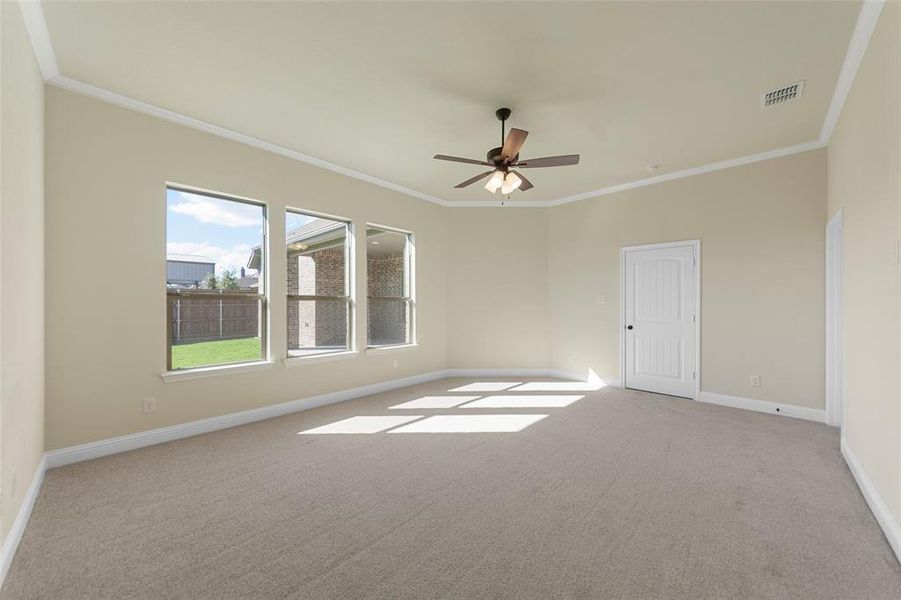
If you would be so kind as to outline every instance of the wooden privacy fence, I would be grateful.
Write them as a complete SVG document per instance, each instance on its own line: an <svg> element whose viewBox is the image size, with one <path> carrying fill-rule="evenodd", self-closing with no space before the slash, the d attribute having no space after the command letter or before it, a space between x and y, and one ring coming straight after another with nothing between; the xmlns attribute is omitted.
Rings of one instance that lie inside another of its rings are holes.
<svg viewBox="0 0 901 600"><path fill-rule="evenodd" d="M260 331L261 295L253 291L229 290L180 290L167 292L168 311L170 326L169 332L171 344L213 340L258 337Z"/></svg>

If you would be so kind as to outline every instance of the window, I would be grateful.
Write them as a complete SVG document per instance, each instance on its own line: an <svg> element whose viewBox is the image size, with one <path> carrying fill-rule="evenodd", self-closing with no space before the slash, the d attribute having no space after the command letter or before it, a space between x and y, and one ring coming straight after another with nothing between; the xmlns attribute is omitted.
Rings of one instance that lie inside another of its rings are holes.
<svg viewBox="0 0 901 600"><path fill-rule="evenodd" d="M414 254L413 236L409 233L370 225L367 229L366 242L367 256L368 314L368 347L378 347L413 343L415 337L413 264Z"/></svg>
<svg viewBox="0 0 901 600"><path fill-rule="evenodd" d="M167 299L167 370L172 371L218 365L254 362L266 359L266 300L264 283L266 210L262 204L169 186L167 193L166 293Z"/></svg>
<svg viewBox="0 0 901 600"><path fill-rule="evenodd" d="M307 356L349 350L352 337L351 330L352 300L350 292L351 246L350 223L342 220L319 217L288 210L286 214L287 292L287 324L288 356Z"/></svg>

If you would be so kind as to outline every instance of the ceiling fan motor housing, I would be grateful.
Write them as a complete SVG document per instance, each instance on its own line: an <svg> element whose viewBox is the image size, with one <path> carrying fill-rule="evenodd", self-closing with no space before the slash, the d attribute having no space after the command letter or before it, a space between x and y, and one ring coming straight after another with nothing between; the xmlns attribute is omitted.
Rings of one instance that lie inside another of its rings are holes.
<svg viewBox="0 0 901 600"><path fill-rule="evenodd" d="M578 164L580 155L570 155L538 158L519 163L519 152L530 132L514 128L507 135L505 125L512 112L509 108L502 107L496 110L496 116L501 122L501 146L490 149L487 153L485 161L453 156L435 155L434 159L493 167L493 170L486 171L462 182L453 187L458 189L467 187L474 183L490 177L485 187L493 194L498 190L498 174L504 183L500 187L502 193L507 194L516 189L526 191L534 187L530 181L518 171L511 171L511 169L564 166Z"/></svg>
<svg viewBox="0 0 901 600"><path fill-rule="evenodd" d="M496 166L499 167L503 161L501 155L502 147L496 147L488 151L487 156L487 162L492 163Z"/></svg>

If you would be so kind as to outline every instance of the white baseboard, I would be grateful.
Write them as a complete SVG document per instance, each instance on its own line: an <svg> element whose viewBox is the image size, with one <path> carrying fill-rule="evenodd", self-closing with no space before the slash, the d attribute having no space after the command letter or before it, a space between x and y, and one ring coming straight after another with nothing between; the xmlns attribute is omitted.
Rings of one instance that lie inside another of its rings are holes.
<svg viewBox="0 0 901 600"><path fill-rule="evenodd" d="M844 435L841 435L841 452L867 503L881 528L897 559L901 564L901 527L895 519L851 449L846 442Z"/></svg>
<svg viewBox="0 0 901 600"><path fill-rule="evenodd" d="M498 368L494 369L450 369L446 371L448 377L547 377L565 380L598 384L599 387L609 387L622 388L621 382L616 380L593 378L589 380L584 374L558 369L530 368L531 369Z"/></svg>
<svg viewBox="0 0 901 600"><path fill-rule="evenodd" d="M254 422L396 389L449 377L551 377L580 381L586 380L575 373L552 369L523 369L500 368L496 369L446 369L404 378L387 381L292 401L165 427L50 451L46 455L46 468L54 468L83 461ZM825 411L706 392L702 392L700 400L706 402L761 412L784 415L821 422L825 422ZM619 387L619 381L601 382L610 387Z"/></svg>
<svg viewBox="0 0 901 600"><path fill-rule="evenodd" d="M11 565L18 546L21 540L30 517L36 500L41 487L46 469L46 453L40 460L16 516L0 550L0 588L1 588Z"/></svg>
<svg viewBox="0 0 901 600"><path fill-rule="evenodd" d="M184 438L306 410L408 386L433 381L447 377L446 371L442 370L414 376L377 383L268 406L223 415L176 425L160 428L50 451L47 454L47 468L53 468Z"/></svg>
<svg viewBox="0 0 901 600"><path fill-rule="evenodd" d="M413 385L451 377L539 377L543 376L558 377L556 373L546 369L446 369L404 378L387 381L292 401L165 427L50 451L46 455L46 468L53 468L210 432L293 413Z"/></svg>
<svg viewBox="0 0 901 600"><path fill-rule="evenodd" d="M575 375L544 369L448 369L382 382L278 404L136 433L46 452L41 459L15 520L0 550L0 587L3 583L29 519L47 469L53 468L219 430L371 395L404 387L452 377L556 377L566 379L578 379Z"/></svg>
<svg viewBox="0 0 901 600"><path fill-rule="evenodd" d="M47 469L240 425L391 390L450 377L551 377L581 381L585 379L574 373L551 369L446 369L289 402L138 433L48 452L41 459L11 528L0 550L0 587L4 581L29 519ZM900 562L901 558L901 529L842 437L841 451L868 504ZM825 423L825 411L707 392L701 392L700 401L754 411L790 416ZM604 381L605 386L620 387L619 381Z"/></svg>
<svg viewBox="0 0 901 600"><path fill-rule="evenodd" d="M550 369L544 370L543 375L555 378L597 384L601 387L607 387L622 388L622 384L620 380L616 379L602 379L591 373L580 373L573 371L569 371L561 369Z"/></svg>
<svg viewBox="0 0 901 600"><path fill-rule="evenodd" d="M702 391L698 400L703 402L764 413L786 416L825 423L825 410L804 407L788 404L782 404L759 400Z"/></svg>
<svg viewBox="0 0 901 600"><path fill-rule="evenodd" d="M489 369L479 368L454 368L445 371L447 377L557 377L565 379L580 379L571 374L544 368L493 368Z"/></svg>

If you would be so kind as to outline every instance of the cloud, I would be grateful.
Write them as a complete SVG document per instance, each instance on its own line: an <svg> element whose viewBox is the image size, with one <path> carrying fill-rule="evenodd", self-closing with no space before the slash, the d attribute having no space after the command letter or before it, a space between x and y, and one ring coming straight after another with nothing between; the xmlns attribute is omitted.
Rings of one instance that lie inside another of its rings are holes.
<svg viewBox="0 0 901 600"><path fill-rule="evenodd" d="M181 242L168 242L167 247L167 252L185 254L206 256L216 263L216 273L220 274L227 269L240 273L240 268L246 266L253 246L249 244L238 244L229 248L225 248L207 243ZM255 273L254 269L248 271Z"/></svg>
<svg viewBox="0 0 901 600"><path fill-rule="evenodd" d="M233 228L262 226L262 213L259 207L232 201L217 199L187 192L179 192L179 201L169 206L169 210L175 213L192 217L201 223L214 224Z"/></svg>

